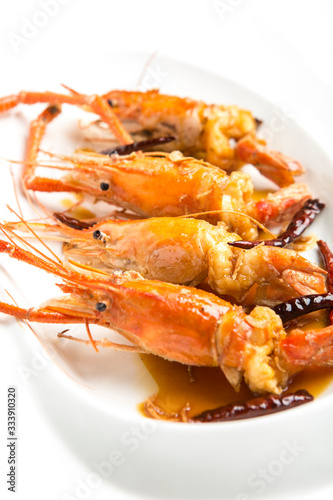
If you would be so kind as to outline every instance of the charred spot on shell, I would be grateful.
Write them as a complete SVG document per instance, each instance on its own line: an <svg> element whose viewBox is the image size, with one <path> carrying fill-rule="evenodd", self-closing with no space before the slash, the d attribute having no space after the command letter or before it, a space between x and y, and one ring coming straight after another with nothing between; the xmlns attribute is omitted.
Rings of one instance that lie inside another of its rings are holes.
<svg viewBox="0 0 333 500"><path fill-rule="evenodd" d="M106 310L107 306L106 304L102 302L98 302L96 305L96 307L97 311L102 312Z"/></svg>
<svg viewBox="0 0 333 500"><path fill-rule="evenodd" d="M102 191L107 191L110 187L109 183L105 182L101 182L100 187Z"/></svg>

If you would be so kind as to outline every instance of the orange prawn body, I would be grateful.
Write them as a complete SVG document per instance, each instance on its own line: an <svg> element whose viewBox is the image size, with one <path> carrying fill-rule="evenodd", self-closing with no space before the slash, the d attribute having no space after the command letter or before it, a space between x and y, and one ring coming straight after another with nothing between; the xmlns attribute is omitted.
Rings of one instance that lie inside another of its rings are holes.
<svg viewBox="0 0 333 500"><path fill-rule="evenodd" d="M124 158L107 158L101 155L79 155L75 158L76 166L66 177L64 181L93 195L99 199L131 210L145 217L177 216L196 213L213 212L202 216L212 221L228 220L232 226L238 226L242 233L256 234L256 227L248 218L235 215L223 214L223 207L230 211L245 212L247 203L251 200L253 188L250 178L245 174L236 172L230 176L218 168L190 158L185 158L181 154L171 155L157 155L136 153Z"/></svg>
<svg viewBox="0 0 333 500"><path fill-rule="evenodd" d="M201 101L162 94L157 90L150 90L146 92L124 91L114 90L102 96L111 102L113 112L125 123L129 124L132 132L148 131L157 135L174 135L177 140L165 147L167 151L180 150L186 155L203 159L228 171L233 170L237 165L237 151L229 145L229 139L238 140L247 135L255 135L256 129L256 123L250 111L244 110L236 106L208 105Z"/></svg>
<svg viewBox="0 0 333 500"><path fill-rule="evenodd" d="M296 161L278 152L268 150L265 146L265 141L258 139L256 134L259 121L255 119L250 111L242 109L234 105L225 106L213 104L209 105L201 101L161 94L156 90L150 90L145 92L125 91L113 90L102 97L108 100L116 116L121 119L126 128L133 134L141 134L143 138L145 133L155 136L172 135L176 137L175 141L164 147L164 151L180 150L186 155L205 160L229 172L239 168L246 163L251 163L256 166L261 173L283 188L294 182L294 176L304 173L303 167ZM231 139L236 144L231 144Z"/></svg>
<svg viewBox="0 0 333 500"><path fill-rule="evenodd" d="M246 251L228 244L241 238L236 234L228 231L225 224L221 222L214 226L205 221L186 217L165 217L126 221L107 219L100 222L88 224L59 213L54 213L59 224L17 223L5 223L4 228L11 231L32 231L65 239L64 253L68 263L73 260L110 274L116 270L138 272L142 278L164 281L176 284L195 286L206 280L212 289L221 295L231 297L241 303L272 306L294 297L317 293L324 293L326 289L325 282L326 272L293 250L261 245Z"/></svg>
<svg viewBox="0 0 333 500"><path fill-rule="evenodd" d="M257 238L257 227L248 217L253 218L264 224L287 221L311 195L304 184L291 184L297 169L295 161L284 164L284 157L279 153L272 155L257 145L253 147L255 121L250 113L233 106L208 106L204 103L170 96L164 96L155 91L146 94L117 92L100 97L96 95L86 96L68 89L71 95L66 95L49 92L21 92L16 95L0 98L0 113L21 104L34 104L40 102L52 102L31 124L27 143L22 180L26 188L36 191L57 192L67 191L92 195L98 199L129 209L143 217L170 216L204 213L201 217L214 223L221 220L227 223L230 230L239 233L245 240ZM132 138L118 119L126 116L132 119L139 113L144 122L148 117L152 127L157 123L176 127L182 150L192 154L191 147L185 145L194 141L198 148L205 150L205 155L195 152L199 160L183 156L179 151L169 155L163 152L146 154L138 153L120 158L114 154L112 158L101 155L83 152L72 157L62 157L63 163L51 167L69 172L60 179L36 176L39 148L47 127L60 113L62 104L78 105L99 114L103 122L122 144L130 144ZM282 186L288 186L258 202L252 200L253 187L250 177L242 172L232 172L229 177L225 171L204 162L203 157L223 167L225 161L234 163L237 156L237 167L249 160L260 169L263 161L265 165L265 175L269 175L267 168L272 170L271 178L279 177L277 183ZM238 141L234 149L229 144L230 138ZM108 104L111 98L113 108Z"/></svg>
<svg viewBox="0 0 333 500"><path fill-rule="evenodd" d="M280 392L279 382L274 370L267 366L266 354L272 353L274 349L273 339L285 336L281 321L271 309L258 307L248 317L240 307L234 306L210 293L192 288L155 281L143 280L129 273L100 278L98 274L91 271L86 275L49 262L8 242L0 241L0 252L6 252L11 257L25 261L61 277L64 283L60 285L65 294L61 298L48 300L41 307L27 310L0 302L0 311L14 316L20 319L45 323L82 323L86 321L117 330L136 346L148 353L153 353L166 359L197 366L219 366L237 390L243 375L253 390ZM261 375L254 376L252 381L247 375L251 370L252 363L257 363L258 356L263 357L263 366L258 368L257 373L263 369L270 374L263 380Z"/></svg>
<svg viewBox="0 0 333 500"><path fill-rule="evenodd" d="M68 259L74 259L107 272L117 269L124 271L136 271L144 278L164 281L172 283L195 286L207 279L209 284L217 293L235 298L237 300L260 305L274 305L289 298L305 294L325 292L325 271L308 261L293 250L262 246L247 250L238 249L227 244L239 239L238 235L228 232L223 222L214 227L206 221L188 218L178 218L162 217L131 221L106 220L96 224L90 229L75 230L63 225L35 225L35 230L63 233L68 242L63 249ZM70 218L69 222L80 227L80 222ZM66 223L66 219L58 213L57 218ZM255 292L251 293L252 285L256 286Z"/></svg>
<svg viewBox="0 0 333 500"><path fill-rule="evenodd" d="M333 326L321 330L302 332L296 330L287 336L280 319L271 308L256 306L248 316L241 308L205 291L157 281L144 280L134 273L120 273L109 276L101 275L93 269L87 270L85 274L38 256L11 243L0 240L0 252L45 270L61 278L63 283L59 285L65 294L59 298L48 300L38 308L26 309L0 302L0 312L31 321L45 323L92 323L116 330L144 352L156 354L166 359L197 366L219 366L237 391L243 377L253 392L263 393L268 392L279 394L287 383L290 374L296 373L314 360L316 364L328 364L325 348L333 342ZM114 344L105 340L98 343L104 347ZM316 343L317 336L320 342Z"/></svg>
<svg viewBox="0 0 333 500"><path fill-rule="evenodd" d="M237 249L230 249L231 254L215 252L214 245L227 244L227 234L219 241L216 235L225 231L223 224L208 230L207 221L217 224L222 221L228 229L247 239L257 239L257 226L251 217L265 223L284 222L311 196L305 185L291 185L294 175L303 172L299 164L279 154L269 154L255 138L255 121L250 113L231 106L225 108L165 97L163 107L156 92L150 96L158 105L145 104L144 123L148 131L147 116L155 128L157 114L159 126L175 127L182 150L196 154L198 159L184 157L181 153L135 153L121 158L83 152L62 159L63 163L51 167L67 172L59 179L35 176L39 146L47 125L59 114L61 104L74 104L99 114L117 140L124 144L131 144L132 138L117 118L126 116L132 119L139 108L129 110L127 102L121 113L120 95L85 96L72 91L69 96L52 93L26 92L0 99L0 113L21 104L53 103L32 123L24 163L23 180L26 188L38 191L66 191L87 194L101 200L133 211L143 217L172 217L198 213L206 221L200 221L202 230L190 219L181 231L178 221L161 221L154 227L154 220L143 222L131 235L132 225L126 241L125 227L119 224L110 231L110 249L113 243L114 258L124 261L124 270L131 260L140 272L147 266L146 275L154 278L161 271L166 279L170 279L170 265L177 269L179 285L144 278L134 271L108 273L77 263L63 264L23 249L14 243L0 240L0 251L61 278L62 297L48 300L39 307L28 309L0 302L0 311L20 319L44 323L84 323L89 333L89 323L116 330L133 344L132 348L190 365L220 367L233 387L238 390L243 377L253 392L279 394L287 384L288 377L313 361L318 365L332 362L327 358L333 339L333 327L305 333L293 331L287 336L280 318L268 307L256 306L249 315L241 308L205 291L187 287L182 283L196 283L208 275L211 280L225 260L231 267L229 274L216 280L219 292L225 279L228 292L240 299L244 291L242 282L253 279L244 272L250 263L240 255L259 257L259 266L271 251L270 264L290 284L294 278L287 274L289 261L278 260L275 250L254 249L246 254ZM253 201L253 188L249 175L237 171L228 176L226 172L202 160L207 159L231 171L250 160L259 168L263 159L266 163L266 175L285 188L259 202ZM150 249L147 255L138 243L138 235ZM322 273L314 268L318 278L317 287L322 287ZM306 264L299 260L299 271L307 274ZM105 339L98 345L114 347L114 343ZM239 269L243 269L238 281L233 279ZM237 142L234 149L230 143L230 138ZM300 290L306 281L297 284ZM98 341L90 340L96 348ZM166 226L170 232L167 239Z"/></svg>
<svg viewBox="0 0 333 500"><path fill-rule="evenodd" d="M69 172L59 180L38 177L29 179L28 187L40 191L71 191L89 194L100 200L128 209L143 217L176 216L194 214L213 223L224 220L230 231L236 232L244 239L253 240L258 235L257 225L251 218L268 224L288 220L310 196L307 186L303 184L294 184L269 195L264 201L252 201L253 185L249 175L241 172L232 172L230 176L223 171L204 162L184 157L179 153L166 154L162 153L136 153L123 157L109 157L92 153L80 152L71 157L65 158L69 164L62 167Z"/></svg>

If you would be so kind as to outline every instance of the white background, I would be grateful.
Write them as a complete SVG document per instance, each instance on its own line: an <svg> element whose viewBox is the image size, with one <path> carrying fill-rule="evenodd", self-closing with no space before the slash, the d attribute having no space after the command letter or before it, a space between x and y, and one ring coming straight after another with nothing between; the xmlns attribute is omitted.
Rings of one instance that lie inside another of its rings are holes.
<svg viewBox="0 0 333 500"><path fill-rule="evenodd" d="M166 2L143 0L101 1L64 0L57 12L25 42L17 42L27 18L31 21L41 8L39 1L18 0L0 3L1 94L5 95L23 89L43 89L52 74L56 85L62 82L72 85L65 76L74 72L82 76L82 87L79 91L85 92L85 74L95 73L99 93L109 90L106 76L120 70L116 67L105 68L95 64L96 56L114 51L145 51L148 55L156 52L212 70L253 90L293 114L295 118L322 146L333 160L333 61L333 4L328 0L238 0L214 1L170 0ZM71 389L66 386L66 377L58 374L57 370L50 362L45 370L28 385L24 385L17 369L19 363L31 364L36 346L32 338L29 349L20 347L20 328L16 332L15 341L11 340L3 323L0 356L1 375L0 408L0 498L11 498L13 494L6 492L5 408L7 388L9 384L18 386L19 394L18 414L19 438L18 492L15 498L60 499L66 493L74 496L74 485L77 478L86 479L91 469L79 459L89 450L98 457L98 443L88 429L100 426L112 435L112 427L84 401L76 401ZM85 498L135 498L120 483L126 484L126 468L122 468L117 488L110 483L93 491ZM309 492L308 498L332 498L333 488L329 492ZM119 432L127 432L125 422ZM172 480L165 470L165 481ZM188 475L184 463L184 476Z"/></svg>

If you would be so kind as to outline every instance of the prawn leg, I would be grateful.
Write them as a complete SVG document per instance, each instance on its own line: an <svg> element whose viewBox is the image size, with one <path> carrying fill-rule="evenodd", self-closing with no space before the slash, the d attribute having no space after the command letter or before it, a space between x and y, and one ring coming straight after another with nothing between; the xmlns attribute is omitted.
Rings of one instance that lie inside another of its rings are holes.
<svg viewBox="0 0 333 500"><path fill-rule="evenodd" d="M26 189L31 189L36 191L53 192L78 192L80 191L73 186L67 185L60 180L44 177L35 176L36 163L41 142L45 134L47 125L53 121L61 112L61 106L54 104L47 107L36 119L31 122L26 148L22 177L23 183Z"/></svg>
<svg viewBox="0 0 333 500"><path fill-rule="evenodd" d="M4 112L20 104L25 104L32 105L38 103L52 103L57 105L66 104L75 105L86 108L90 111L97 114L106 122L110 129L122 144L129 144L133 141L131 137L121 124L113 112L106 99L95 94L89 96L81 94L68 95L50 92L27 92L23 91L18 94L0 98L0 113Z"/></svg>
<svg viewBox="0 0 333 500"><path fill-rule="evenodd" d="M69 104L84 107L90 111L99 115L103 121L107 124L112 132L122 144L129 144L133 142L132 138L124 128L110 107L106 99L97 95L86 96L81 94L66 95L49 92L21 92L18 94L0 98L0 113L4 112L20 104L52 103L37 119L32 122L28 139L24 164L23 181L26 188L35 190L54 191L64 191L64 186L51 179L36 177L34 174L38 151L42 139L45 133L46 126L60 113L60 109L61 104ZM78 191L69 187L68 191Z"/></svg>
<svg viewBox="0 0 333 500"><path fill-rule="evenodd" d="M23 172L22 177L25 187L29 189L34 185L34 176L35 166L41 142L45 134L47 125L53 121L61 112L61 105L50 105L34 120L31 122L26 149Z"/></svg>

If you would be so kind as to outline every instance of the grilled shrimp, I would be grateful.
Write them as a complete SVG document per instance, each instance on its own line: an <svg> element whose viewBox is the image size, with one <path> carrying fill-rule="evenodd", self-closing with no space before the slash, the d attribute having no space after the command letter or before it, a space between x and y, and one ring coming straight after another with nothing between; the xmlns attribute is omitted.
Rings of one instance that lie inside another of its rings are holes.
<svg viewBox="0 0 333 500"><path fill-rule="evenodd" d="M112 136L122 144L129 144L134 141L129 132L135 136L138 132L145 138L173 134L177 139L164 151L180 150L186 155L203 159L230 172L247 163L252 163L263 174L281 187L285 187L294 182L294 176L304 173L303 167L296 161L278 152L267 150L264 141L257 138L256 129L260 121L255 119L249 111L240 109L236 106L208 105L201 101L160 94L157 89L144 92L112 91L102 96L95 95L86 96L64 86L71 95L48 92L25 92L0 98L0 114L20 104L48 103L52 104L32 123L25 162L31 162L35 159L39 144L45 132L45 127L60 113L62 104L76 105L98 114ZM124 122L129 131L123 125L120 120Z"/></svg>
<svg viewBox="0 0 333 500"><path fill-rule="evenodd" d="M202 290L156 281L151 281L126 273L106 277L89 269L85 275L75 270L68 270L61 264L47 260L6 241L0 241L0 252L45 270L62 279L63 283L59 285L65 294L59 298L48 300L39 307L28 309L0 302L0 311L20 319L43 323L92 323L116 330L133 343L133 350L137 349L188 365L203 366L219 366L233 387L238 391L243 377L252 391L258 393L281 393L290 377L311 363L328 366L329 361L324 349L333 343L333 326L316 331L292 330L288 336L278 315L271 308L256 306L248 316L243 309ZM106 340L92 341L95 346L115 347L114 342Z"/></svg>
<svg viewBox="0 0 333 500"><path fill-rule="evenodd" d="M31 229L44 233L56 233L64 236L66 243L64 249L66 257L109 272L116 269L124 271L137 271L143 278L165 281L172 283L195 286L207 279L210 286L219 294L229 296L243 302L271 306L292 297L325 291L325 271L308 261L293 250L276 248L272 246L257 246L249 250L240 249L227 244L240 239L238 235L228 232L224 223L214 226L205 221L188 218L175 218L165 217L131 221L107 220L98 223L89 228L87 224L60 214L55 214L61 225L6 223L6 229Z"/></svg>
<svg viewBox="0 0 333 500"><path fill-rule="evenodd" d="M310 196L307 186L303 184L293 184L274 193L270 193L264 200L253 201L253 185L249 175L242 172L232 172L230 176L220 169L204 162L183 156L179 153L135 153L122 157L109 157L93 153L79 152L70 157L63 157L67 161L60 167L68 173L59 179L36 177L35 169L31 167L24 177L26 187L38 191L68 191L89 194L98 199L130 210L143 217L175 216L200 213L200 217L214 223L224 220L230 231L237 232L243 239L253 240L258 236L257 225L252 221L251 217L264 224L272 224L288 221Z"/></svg>
<svg viewBox="0 0 333 500"><path fill-rule="evenodd" d="M148 154L136 153L121 158L117 157L108 158L102 155L83 153L67 158L68 174L61 179L36 177L36 170L39 147L47 126L61 111L60 104L64 103L77 105L98 113L122 144L130 144L132 139L108 104L109 96L85 96L74 92L67 96L62 94L33 92L21 92L21 94L0 98L0 113L12 108L20 103L31 104L39 102L53 102L31 124L24 161L23 182L26 188L38 191L70 191L88 193L99 199L113 203L132 210L142 216L171 216L204 212L220 212L205 216L209 221L225 221L231 231L235 231L246 239L251 240L257 237L256 225L246 217L229 212L241 212L263 223L284 222L293 215L310 195L305 184L295 184L269 195L266 199L258 202L252 200L253 186L249 176L241 172L232 172L229 177L224 171L205 162L182 156L178 151L169 155L161 152ZM239 125L232 125L233 119L223 130L230 129L230 137L238 137L239 133L232 129L247 127L241 124L251 121L249 112L240 112ZM194 109L197 103L185 100L183 108ZM246 137L247 144L253 140ZM285 186L290 182L281 182ZM66 170L67 166L58 167Z"/></svg>
<svg viewBox="0 0 333 500"><path fill-rule="evenodd" d="M257 138L256 131L259 121L254 118L250 111L244 110L236 106L208 105L201 101L160 94L158 90L150 90L146 92L124 91L115 90L106 94L102 97L108 100L113 112L123 123L132 136L141 138L171 135L176 137L176 141L163 147L165 151L180 150L187 156L192 156L209 162L229 172L239 168L246 163L250 163L256 166L261 173L282 187L286 186L294 182L294 176L304 173L303 167L296 161L278 152L268 150L265 146L265 142Z"/></svg>

